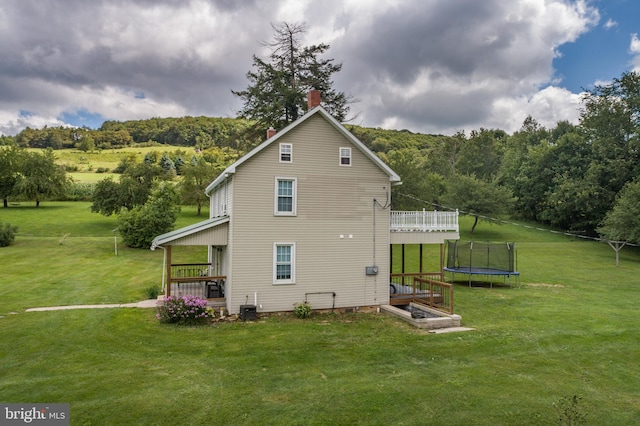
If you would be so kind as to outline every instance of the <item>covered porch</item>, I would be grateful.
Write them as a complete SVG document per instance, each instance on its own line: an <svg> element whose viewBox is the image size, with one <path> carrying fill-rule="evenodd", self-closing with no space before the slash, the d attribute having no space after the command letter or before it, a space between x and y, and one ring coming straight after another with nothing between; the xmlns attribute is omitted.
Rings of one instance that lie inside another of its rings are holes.
<svg viewBox="0 0 640 426"><path fill-rule="evenodd" d="M162 282L162 288L165 296L196 296L208 300L211 305L226 306L226 284L227 280L225 262L228 233L229 217L221 217L206 220L156 237L151 246L152 251L158 248L164 251ZM203 246L207 247L208 262L190 263L175 263L173 259L173 249L178 246Z"/></svg>
<svg viewBox="0 0 640 426"><path fill-rule="evenodd" d="M167 257L170 259L166 266L166 284L163 286L166 296L184 296L189 295L211 300L215 302L223 302L225 299L225 291L226 275L219 275L214 272L215 265L212 263L171 263L171 246L167 246Z"/></svg>

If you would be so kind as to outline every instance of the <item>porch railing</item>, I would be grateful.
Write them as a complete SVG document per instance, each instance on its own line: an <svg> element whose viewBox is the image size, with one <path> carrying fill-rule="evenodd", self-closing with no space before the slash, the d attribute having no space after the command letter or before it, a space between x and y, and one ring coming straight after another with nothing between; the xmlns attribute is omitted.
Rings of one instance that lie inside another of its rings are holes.
<svg viewBox="0 0 640 426"><path fill-rule="evenodd" d="M449 314L453 314L453 304L454 294L453 285L446 283L418 277L414 280L420 284L420 288L426 288L427 290L426 294L423 293L415 297L415 301L421 303Z"/></svg>
<svg viewBox="0 0 640 426"><path fill-rule="evenodd" d="M422 232L443 231L459 231L458 222L458 218L459 214L457 210L454 212L430 211L422 210L424 211L390 211L390 231L401 232L418 231Z"/></svg>
<svg viewBox="0 0 640 426"><path fill-rule="evenodd" d="M167 296L171 295L178 296L184 296L188 295L211 299L212 298L224 298L226 276L216 275L212 272L212 263L184 263L182 264L171 264L168 280L169 285L166 292Z"/></svg>
<svg viewBox="0 0 640 426"><path fill-rule="evenodd" d="M453 314L453 285L442 282L443 278L441 273L414 273L410 274L391 274L390 291L390 304L395 305L404 305L413 302L418 302L447 313Z"/></svg>

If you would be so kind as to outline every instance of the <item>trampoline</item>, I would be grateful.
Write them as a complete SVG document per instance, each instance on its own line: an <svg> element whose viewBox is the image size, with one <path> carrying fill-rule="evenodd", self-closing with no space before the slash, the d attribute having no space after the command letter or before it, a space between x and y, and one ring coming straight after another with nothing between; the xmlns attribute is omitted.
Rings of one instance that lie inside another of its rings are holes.
<svg viewBox="0 0 640 426"><path fill-rule="evenodd" d="M469 286L472 286L473 276L478 275L488 277L492 289L493 278L497 276L503 277L503 283L506 284L508 278L509 287L511 284L511 276L515 277L518 287L520 286L519 277L520 273L517 270L517 253L515 249L515 243L511 242L487 242L447 240L446 244L447 256L446 254L447 264L443 270L452 274L452 283L454 282L456 273L469 275Z"/></svg>

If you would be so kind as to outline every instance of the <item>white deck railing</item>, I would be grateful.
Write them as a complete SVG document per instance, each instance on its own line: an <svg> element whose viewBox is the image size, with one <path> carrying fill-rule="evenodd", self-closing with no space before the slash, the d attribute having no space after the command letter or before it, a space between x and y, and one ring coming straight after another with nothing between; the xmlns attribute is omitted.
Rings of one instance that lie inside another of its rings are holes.
<svg viewBox="0 0 640 426"><path fill-rule="evenodd" d="M393 232L403 231L410 232L417 232L450 231L459 232L458 221L459 214L457 210L454 212L428 211L424 210L422 211L391 211L390 220L390 230Z"/></svg>

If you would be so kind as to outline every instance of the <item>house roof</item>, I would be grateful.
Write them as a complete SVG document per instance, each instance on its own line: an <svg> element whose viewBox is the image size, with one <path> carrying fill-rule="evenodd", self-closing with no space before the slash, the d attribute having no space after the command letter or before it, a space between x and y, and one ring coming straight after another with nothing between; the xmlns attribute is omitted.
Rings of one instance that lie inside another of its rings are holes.
<svg viewBox="0 0 640 426"><path fill-rule="evenodd" d="M229 222L229 216L225 216L223 217L218 217L199 222L179 229L157 236L153 241L150 248L153 250L157 247L184 237L201 232L219 225Z"/></svg>
<svg viewBox="0 0 640 426"><path fill-rule="evenodd" d="M309 111L299 119L293 122L270 138L266 140L224 170L212 183L208 185L205 191L207 195L230 175L235 173L238 166L239 166L288 133L313 116L318 114L328 121L333 127L354 145L366 156L389 176L390 183L401 184L401 180L399 176L376 155L369 149L321 106L317 106Z"/></svg>

